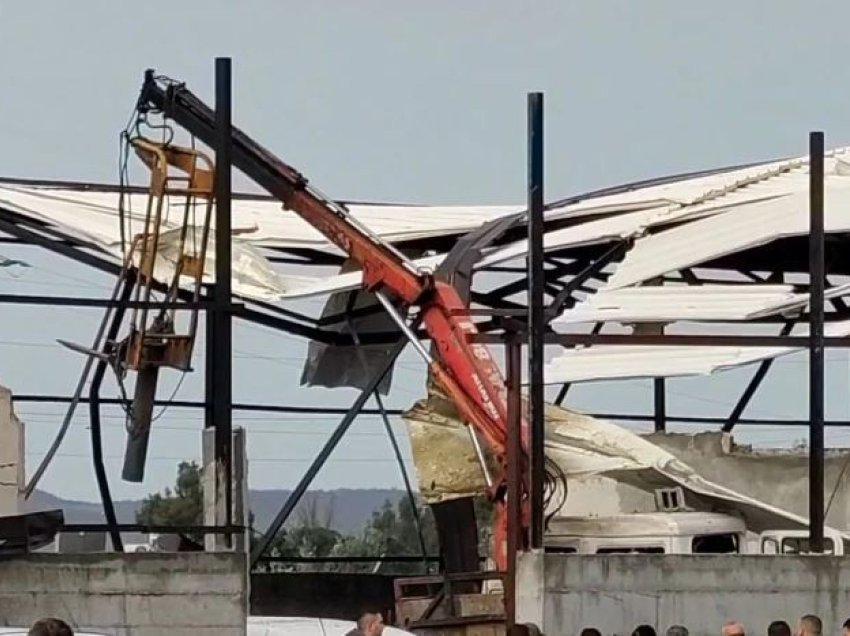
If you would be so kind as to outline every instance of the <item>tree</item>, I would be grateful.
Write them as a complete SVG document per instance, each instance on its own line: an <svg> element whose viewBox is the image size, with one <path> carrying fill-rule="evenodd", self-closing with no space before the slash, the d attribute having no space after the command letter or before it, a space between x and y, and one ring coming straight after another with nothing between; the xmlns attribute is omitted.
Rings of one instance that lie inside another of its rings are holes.
<svg viewBox="0 0 850 636"><path fill-rule="evenodd" d="M343 538L334 551L334 556L363 556L385 557L422 555L422 545L413 506L409 498L403 498L394 506L388 499L379 510L373 512L371 520L360 536ZM422 537L427 555L437 554L438 549L436 527L429 508L416 501L417 510L422 526ZM403 574L423 573L426 569L422 563L386 563L377 568L382 571ZM347 571L375 571L377 562L361 564L349 564L345 567L339 568Z"/></svg>
<svg viewBox="0 0 850 636"><path fill-rule="evenodd" d="M200 465L194 462L180 462L178 469L174 490L167 488L161 493L152 494L145 498L136 514L136 522L145 525L168 525L197 526L203 524L203 494ZM186 535L196 541L201 541L202 537L190 534Z"/></svg>

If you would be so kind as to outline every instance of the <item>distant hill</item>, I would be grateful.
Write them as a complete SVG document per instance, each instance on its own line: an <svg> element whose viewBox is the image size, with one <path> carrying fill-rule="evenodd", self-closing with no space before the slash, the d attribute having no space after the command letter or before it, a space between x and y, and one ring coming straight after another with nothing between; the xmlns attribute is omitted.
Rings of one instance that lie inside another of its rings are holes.
<svg viewBox="0 0 850 636"><path fill-rule="evenodd" d="M317 518L321 521L327 520L332 528L342 533L353 534L359 533L371 518L372 512L377 510L388 500L395 503L404 495L404 491L392 489L339 489L327 491L321 490L308 492L293 515L291 522L295 522L314 506ZM27 510L62 509L67 523L104 523L101 505L97 503L62 499L46 492L37 490L28 502ZM251 509L255 516L254 525L259 530L265 529L283 504L291 491L285 490L259 490L249 492ZM135 514L142 502L137 500L114 501L118 521L124 523L135 523Z"/></svg>

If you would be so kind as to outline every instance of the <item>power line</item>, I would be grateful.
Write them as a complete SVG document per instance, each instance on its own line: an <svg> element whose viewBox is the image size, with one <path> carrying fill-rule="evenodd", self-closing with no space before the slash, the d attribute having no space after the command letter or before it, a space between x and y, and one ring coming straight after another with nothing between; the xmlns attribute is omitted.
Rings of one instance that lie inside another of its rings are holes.
<svg viewBox="0 0 850 636"><path fill-rule="evenodd" d="M298 431L274 429L258 429L252 428L248 431L253 435L257 434L264 435L304 436L327 437L328 432L324 431ZM196 428L162 425L154 425L154 431L182 432L197 433L200 429ZM384 437L384 432L365 432L351 431L346 436L359 437ZM102 424L103 428L125 429L124 423ZM54 422L52 420L26 420L26 423L46 424Z"/></svg>
<svg viewBox="0 0 850 636"><path fill-rule="evenodd" d="M329 457L327 461L331 463L397 463L396 458L374 457L342 458ZM288 463L299 464L312 463L312 457L306 458L297 458L287 457L285 458L249 458L249 463L265 463L284 464ZM191 461L200 462L199 458L195 457L179 456L148 456L147 461ZM91 460L90 455L82 453L56 453L56 457ZM122 460L124 455L105 455L103 459ZM27 456L41 456L39 452L26 452ZM407 462L412 462L413 458L404 455L403 459Z"/></svg>

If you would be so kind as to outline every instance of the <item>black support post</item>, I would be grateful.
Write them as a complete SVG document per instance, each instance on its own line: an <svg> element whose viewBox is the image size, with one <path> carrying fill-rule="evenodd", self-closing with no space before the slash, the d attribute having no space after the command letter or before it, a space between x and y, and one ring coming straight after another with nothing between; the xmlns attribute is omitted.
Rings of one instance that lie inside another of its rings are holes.
<svg viewBox="0 0 850 636"><path fill-rule="evenodd" d="M824 548L824 337L824 287L825 283L824 206L824 136L822 132L811 132L810 137L810 231L809 235L810 281L810 333L809 358L810 441L809 445L810 461L809 490L810 516L810 548L812 552L822 553Z"/></svg>
<svg viewBox="0 0 850 636"><path fill-rule="evenodd" d="M667 420L666 413L666 388L665 377L653 378L654 406L654 428L655 432L665 432Z"/></svg>
<svg viewBox="0 0 850 636"><path fill-rule="evenodd" d="M215 455L216 465L221 467L225 500L225 522L228 527L232 525L232 320L230 306L232 301L231 278L232 274L231 233L231 131L231 60L227 58L216 58L215 67L216 104L215 119L216 124L215 145L215 196L216 209L215 250L215 309L212 333L208 328L207 333L213 337L213 371L212 416L215 429ZM228 545L232 536L227 535Z"/></svg>
<svg viewBox="0 0 850 636"><path fill-rule="evenodd" d="M113 548L117 552L124 552L121 534L117 528L118 523L105 466L103 450L100 409L100 391L109 363L103 358L97 362L89 389L90 435L93 465L100 496ZM120 303L127 302L131 297L136 281L136 270L128 269L124 274L123 286L120 293L119 304L115 309L105 336L103 353L112 354L112 344L117 339L126 310Z"/></svg>
<svg viewBox="0 0 850 636"><path fill-rule="evenodd" d="M775 359L770 359L762 361L757 370L746 387L744 392L726 421L722 427L722 432L731 432L734 427L740 420L741 416L767 374L771 367ZM781 330L780 335L789 335L794 326L794 322L788 322Z"/></svg>
<svg viewBox="0 0 850 636"><path fill-rule="evenodd" d="M522 483L521 458L521 354L522 342L518 336L511 334L508 338L506 345L507 422L507 465L506 469L507 487L507 568L504 589L506 627L509 631L515 626L516 616L517 567L517 556L520 546L520 534L522 530L521 511Z"/></svg>
<svg viewBox="0 0 850 636"><path fill-rule="evenodd" d="M362 412L363 407L379 385L407 344L407 340L399 339L382 363L381 367L362 391L317 455L283 505L272 522L251 552L251 565L255 567L258 562L296 507L316 476L358 415ZM414 331L418 327L420 318L416 318L411 326Z"/></svg>
<svg viewBox="0 0 850 636"><path fill-rule="evenodd" d="M528 248L529 308L529 410L528 417L530 428L530 544L532 549L543 548L543 537L545 461L544 453L545 431L544 408L544 342L543 338L546 326L544 295L545 276L543 243L544 227L544 151L543 128L543 93L529 93L528 98Z"/></svg>

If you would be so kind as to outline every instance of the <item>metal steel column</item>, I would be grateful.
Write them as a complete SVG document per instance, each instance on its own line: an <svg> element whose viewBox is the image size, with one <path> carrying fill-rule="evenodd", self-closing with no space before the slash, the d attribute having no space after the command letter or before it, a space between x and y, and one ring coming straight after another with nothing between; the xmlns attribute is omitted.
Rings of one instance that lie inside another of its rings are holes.
<svg viewBox="0 0 850 636"><path fill-rule="evenodd" d="M512 629L516 620L516 597L517 555L520 542L521 522L521 450L522 446L521 433L521 351L522 343L518 336L509 335L506 346L506 382L508 391L507 454L507 570L504 588L506 626L508 630Z"/></svg>
<svg viewBox="0 0 850 636"><path fill-rule="evenodd" d="M722 432L731 432L740 419L744 411L749 404L756 391L766 376L772 365L775 359L769 359L762 362L752 377L748 385L728 418L722 427ZM795 323L790 321L780 330L780 335L789 335Z"/></svg>
<svg viewBox="0 0 850 636"><path fill-rule="evenodd" d="M571 386L571 382L563 384L556 397L554 401L554 405L561 406Z"/></svg>
<svg viewBox="0 0 850 636"><path fill-rule="evenodd" d="M529 408L528 419L530 427L530 544L532 549L543 548L543 536L545 461L544 449L545 433L545 412L543 367L544 363L544 344L543 337L546 326L544 298L545 279L543 242L544 228L544 150L543 127L543 93L529 93L528 101L528 244L529 312L528 316L529 352L528 358L529 368Z"/></svg>
<svg viewBox="0 0 850 636"><path fill-rule="evenodd" d="M225 499L225 522L228 527L232 525L232 351L232 317L230 307L232 301L231 278L232 274L231 229L231 62L230 58L215 58L216 105L215 182L216 225L215 232L215 312L213 357L214 361L214 391L212 395L212 412L215 429L215 454L217 466L221 466ZM226 537L227 544L232 543L229 533Z"/></svg>
<svg viewBox="0 0 850 636"><path fill-rule="evenodd" d="M395 457L399 467L417 530L418 538L423 559L427 558L427 551L423 531L423 526L417 500L416 500L402 454L379 391L375 390L373 394ZM350 315L346 320L348 328L353 340L359 360L365 374L368 374L368 364L357 333ZM346 313L351 314L358 293L351 291L347 305ZM428 571L428 563L425 559L424 563L426 574Z"/></svg>
<svg viewBox="0 0 850 636"><path fill-rule="evenodd" d="M666 388L665 377L653 378L654 404L654 428L655 432L666 432Z"/></svg>
<svg viewBox="0 0 850 636"><path fill-rule="evenodd" d="M809 486L810 548L812 552L821 553L824 548L824 289L825 281L824 200L824 136L822 132L810 132L810 224L809 242L810 296L809 394L810 408L810 440L809 444L810 464Z"/></svg>
<svg viewBox="0 0 850 636"><path fill-rule="evenodd" d="M319 452L266 531L251 552L251 566L255 566L304 495L317 474L358 415L407 344L407 339L401 338L384 360L380 369L362 391L325 444ZM417 329L421 318L417 317L411 325L412 331Z"/></svg>
<svg viewBox="0 0 850 636"><path fill-rule="evenodd" d="M100 408L100 389L109 363L101 358L95 368L89 390L90 434L92 457L99 492L113 547L116 552L123 552L123 544L120 532L117 529L117 519L105 467L101 431ZM125 307L120 305L114 309L109 326L104 339L104 353L111 354L111 349L118 335L125 313ZM127 302L130 298L136 282L136 270L128 269L124 275L123 287L120 293L119 302Z"/></svg>

